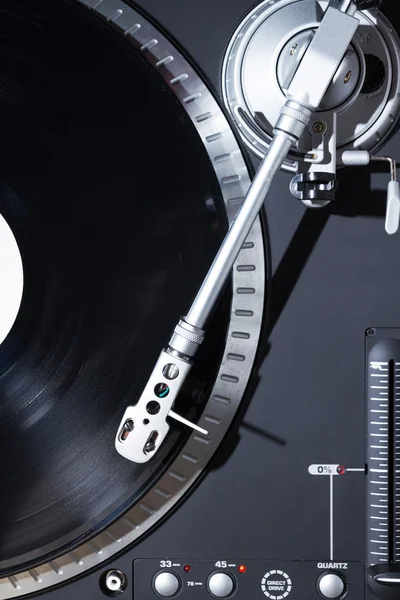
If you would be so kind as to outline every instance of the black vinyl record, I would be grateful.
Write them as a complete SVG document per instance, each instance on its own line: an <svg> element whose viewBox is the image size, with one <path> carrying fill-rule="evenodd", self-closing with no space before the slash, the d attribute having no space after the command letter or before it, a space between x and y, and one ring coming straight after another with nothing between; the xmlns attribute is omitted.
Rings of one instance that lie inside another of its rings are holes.
<svg viewBox="0 0 400 600"><path fill-rule="evenodd" d="M187 431L174 425L171 435L155 459L144 465L131 464L116 453L113 440L125 408L137 401L156 359L182 312L188 308L226 230L223 202L215 175L203 146L185 112L154 70L120 37L64 0L0 0L0 211L12 228L22 253L25 281L22 305L16 323L0 349L0 571L5 574L52 556L93 534L128 507L160 476L185 439ZM179 408L189 417L188 406L205 397L222 348L225 309L221 306L214 338L208 339Z"/></svg>

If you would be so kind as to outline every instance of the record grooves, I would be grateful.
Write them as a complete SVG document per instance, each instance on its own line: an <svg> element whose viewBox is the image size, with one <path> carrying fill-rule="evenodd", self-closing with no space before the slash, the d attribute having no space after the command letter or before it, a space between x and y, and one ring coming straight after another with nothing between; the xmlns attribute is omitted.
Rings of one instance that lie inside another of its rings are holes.
<svg viewBox="0 0 400 600"><path fill-rule="evenodd" d="M173 96L140 56L101 25L76 15L68 3L10 0L0 4L0 132L0 210L15 234L21 251L25 273L25 288L20 314L0 353L0 573L9 573L54 555L97 531L139 497L161 475L188 435L177 427L155 460L144 468L125 461L114 452L113 441L122 409L140 393L157 354L179 315L177 307L188 306L217 249L227 226L219 186L207 155L193 131L192 124ZM219 362L227 311L221 306L217 324L190 382L190 394L197 395L200 408L212 381L209 374ZM185 394L180 411L185 413Z"/></svg>
<svg viewBox="0 0 400 600"><path fill-rule="evenodd" d="M399 316L400 186L398 181L400 97L399 11L396 2L352 0L218 0L0 0L0 600L50 596L54 600L106 598L204 600L212 598L314 600L397 600L400 592L400 324ZM21 255L25 279L21 309L5 315L5 264L21 288ZM231 276L208 323L208 311L227 272ZM13 248L18 261L5 260L4 248ZM265 200L265 213L253 218ZM300 136L297 149L286 150Z"/></svg>

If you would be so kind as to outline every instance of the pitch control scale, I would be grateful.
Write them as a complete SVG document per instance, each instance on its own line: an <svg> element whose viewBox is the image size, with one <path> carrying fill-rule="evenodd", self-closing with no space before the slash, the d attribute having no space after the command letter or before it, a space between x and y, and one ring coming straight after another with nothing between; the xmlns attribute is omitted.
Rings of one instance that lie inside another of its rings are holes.
<svg viewBox="0 0 400 600"><path fill-rule="evenodd" d="M368 329L367 334L367 400L368 404L367 447L368 466L367 485L367 564L375 588L382 587L383 595L377 590L373 590L383 598L389 593L398 594L400 587L400 329Z"/></svg>

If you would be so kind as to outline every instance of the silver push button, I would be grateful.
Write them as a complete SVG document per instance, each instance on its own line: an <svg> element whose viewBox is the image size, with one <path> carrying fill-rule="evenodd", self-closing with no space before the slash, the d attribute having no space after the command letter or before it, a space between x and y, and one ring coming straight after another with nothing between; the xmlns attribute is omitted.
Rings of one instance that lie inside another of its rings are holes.
<svg viewBox="0 0 400 600"><path fill-rule="evenodd" d="M331 600L335 600L341 598L345 590L345 585L344 581L341 576L335 573L326 573L319 578L317 586L320 593L322 597Z"/></svg>
<svg viewBox="0 0 400 600"><path fill-rule="evenodd" d="M225 598L229 597L232 593L234 589L234 582L231 576L226 573L214 573L208 581L208 590L214 597L219 598Z"/></svg>
<svg viewBox="0 0 400 600"><path fill-rule="evenodd" d="M180 588L180 581L178 577L175 573L171 572L161 572L155 577L154 584L154 588L158 595L165 598L170 598L176 595Z"/></svg>

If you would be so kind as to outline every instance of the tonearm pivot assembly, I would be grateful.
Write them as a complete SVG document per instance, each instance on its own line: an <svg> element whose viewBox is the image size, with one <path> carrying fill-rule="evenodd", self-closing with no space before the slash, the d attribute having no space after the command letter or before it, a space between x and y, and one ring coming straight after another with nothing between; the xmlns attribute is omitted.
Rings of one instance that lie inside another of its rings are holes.
<svg viewBox="0 0 400 600"><path fill-rule="evenodd" d="M337 166L366 165L373 160L390 161L391 175L388 194L386 229L391 235L398 230L400 215L400 191L396 176L396 165L392 159L376 156L376 150L393 128L400 95L392 91L399 86L397 66L387 59L387 46L395 51L397 40L389 30L386 36L375 34L371 21L385 30L385 19L374 10L380 3L372 0L332 0L328 2L282 0L278 2L266 2L251 15L243 35L235 36L231 43L232 59L226 62L224 72L224 96L245 143L263 159L256 176L188 313L177 325L167 346L163 349L141 396L136 404L127 408L116 434L116 449L124 457L137 463L145 463L155 455L169 431L171 419L177 420L205 436L208 432L174 413L174 403L190 371L193 359L204 338L204 327L218 297L231 272L232 267L267 196L275 176L282 167L295 174L290 187L293 195L311 208L325 206L334 199L337 185Z"/></svg>

